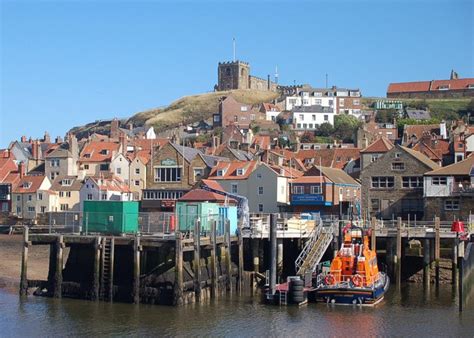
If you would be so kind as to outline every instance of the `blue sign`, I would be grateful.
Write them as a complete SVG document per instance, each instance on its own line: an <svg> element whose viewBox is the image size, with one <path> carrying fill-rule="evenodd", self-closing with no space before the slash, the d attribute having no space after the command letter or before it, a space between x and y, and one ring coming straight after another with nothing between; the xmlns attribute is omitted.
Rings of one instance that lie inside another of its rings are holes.
<svg viewBox="0 0 474 338"><path fill-rule="evenodd" d="M313 204L318 205L324 204L323 195L321 194L293 194L292 197L292 204L299 205L297 204L304 205L309 205Z"/></svg>

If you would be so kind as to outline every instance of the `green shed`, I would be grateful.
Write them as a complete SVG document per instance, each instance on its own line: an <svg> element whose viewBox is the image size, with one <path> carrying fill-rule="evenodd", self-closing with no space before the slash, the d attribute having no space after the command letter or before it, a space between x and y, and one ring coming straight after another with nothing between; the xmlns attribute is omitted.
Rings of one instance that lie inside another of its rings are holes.
<svg viewBox="0 0 474 338"><path fill-rule="evenodd" d="M83 230L87 232L91 232L112 234L137 233L138 229L139 203L135 201L84 201L83 214Z"/></svg>

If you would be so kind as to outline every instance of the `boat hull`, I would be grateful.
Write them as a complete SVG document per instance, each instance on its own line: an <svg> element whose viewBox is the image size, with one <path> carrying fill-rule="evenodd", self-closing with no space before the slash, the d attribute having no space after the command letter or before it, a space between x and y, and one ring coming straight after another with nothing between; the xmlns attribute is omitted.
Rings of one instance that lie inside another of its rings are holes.
<svg viewBox="0 0 474 338"><path fill-rule="evenodd" d="M317 302L321 302L333 304L339 304L352 305L356 304L361 305L375 305L383 299L384 295L388 288L389 282L388 277L384 276L384 281L374 288L343 287L328 287L326 286L317 288L315 292Z"/></svg>

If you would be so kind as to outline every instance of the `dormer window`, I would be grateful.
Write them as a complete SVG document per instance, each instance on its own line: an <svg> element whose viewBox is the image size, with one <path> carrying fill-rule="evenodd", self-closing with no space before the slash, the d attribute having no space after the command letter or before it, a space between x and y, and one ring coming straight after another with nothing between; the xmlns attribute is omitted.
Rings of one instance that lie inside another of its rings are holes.
<svg viewBox="0 0 474 338"><path fill-rule="evenodd" d="M64 179L61 181L61 185L64 186L71 186L72 184L72 180L70 179Z"/></svg>
<svg viewBox="0 0 474 338"><path fill-rule="evenodd" d="M439 85L439 90L449 90L449 85L441 85L440 87Z"/></svg>
<svg viewBox="0 0 474 338"><path fill-rule="evenodd" d="M91 156L91 154L90 153L86 153L84 156L84 158L90 158Z"/></svg>
<svg viewBox="0 0 474 338"><path fill-rule="evenodd" d="M243 176L245 172L245 170L241 168L240 168L236 170L236 175L239 176Z"/></svg>
<svg viewBox="0 0 474 338"><path fill-rule="evenodd" d="M100 154L103 155L108 155L109 154L109 150L105 149L104 149L100 151Z"/></svg>
<svg viewBox="0 0 474 338"><path fill-rule="evenodd" d="M241 106L241 110L240 108L241 112L246 112L248 110L247 106Z"/></svg>
<svg viewBox="0 0 474 338"><path fill-rule="evenodd" d="M470 89L474 89L474 84L468 84L467 88Z"/></svg>
<svg viewBox="0 0 474 338"><path fill-rule="evenodd" d="M224 170L218 170L217 172L217 176L224 176L225 172Z"/></svg>
<svg viewBox="0 0 474 338"><path fill-rule="evenodd" d="M32 183L30 182L24 182L22 185L23 188L25 189L29 189L31 187Z"/></svg>

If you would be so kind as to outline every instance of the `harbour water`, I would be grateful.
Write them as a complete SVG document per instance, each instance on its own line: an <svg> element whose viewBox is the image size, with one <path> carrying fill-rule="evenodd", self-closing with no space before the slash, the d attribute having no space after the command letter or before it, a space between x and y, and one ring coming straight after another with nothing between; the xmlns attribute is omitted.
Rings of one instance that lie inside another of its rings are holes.
<svg viewBox="0 0 474 338"><path fill-rule="evenodd" d="M69 299L55 299L31 296L23 298L0 289L0 336L67 336L88 335L143 336L156 335L179 336L189 335L200 336L359 336L474 336L474 306L470 307L460 314L450 285L442 286L437 290L433 285L431 292L427 293L420 284L404 285L399 293L393 285L383 302L374 308L354 306L338 306L322 304L309 304L300 308L292 306L284 307L262 305L258 300L247 297L226 297L210 304L176 307L97 302Z"/></svg>

